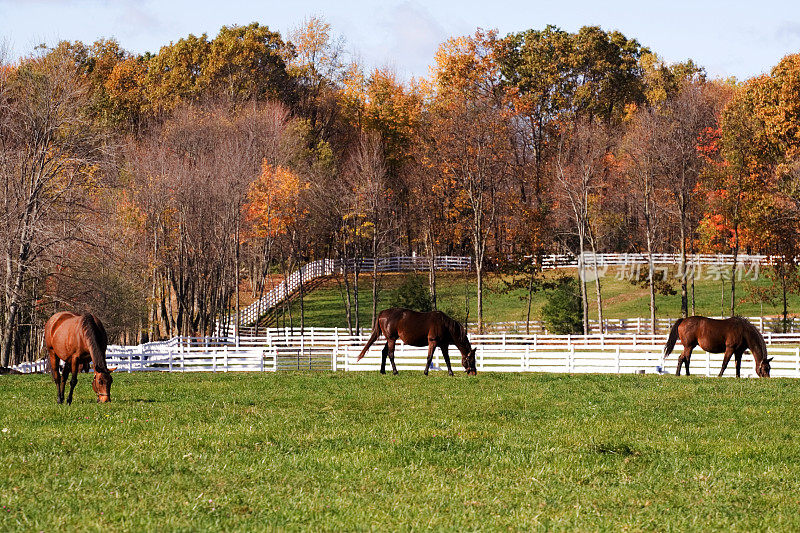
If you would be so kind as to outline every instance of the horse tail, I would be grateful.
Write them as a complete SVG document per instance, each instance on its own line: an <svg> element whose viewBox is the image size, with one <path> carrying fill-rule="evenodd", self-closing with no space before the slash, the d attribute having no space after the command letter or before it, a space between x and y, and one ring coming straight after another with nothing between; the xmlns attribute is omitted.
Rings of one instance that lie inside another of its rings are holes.
<svg viewBox="0 0 800 533"><path fill-rule="evenodd" d="M89 349L91 358L96 372L108 373L109 371L106 362L107 334L100 320L90 314L82 315L81 322L82 330Z"/></svg>
<svg viewBox="0 0 800 533"><path fill-rule="evenodd" d="M359 355L356 361L360 361L364 356L371 345L377 340L381 333L379 322L380 322L380 317L377 317L374 324L373 328L372 333L367 343Z"/></svg>
<svg viewBox="0 0 800 533"><path fill-rule="evenodd" d="M679 318L673 325L670 330L666 345L664 351L664 357L666 358L672 351L679 337L678 328L684 318Z"/></svg>

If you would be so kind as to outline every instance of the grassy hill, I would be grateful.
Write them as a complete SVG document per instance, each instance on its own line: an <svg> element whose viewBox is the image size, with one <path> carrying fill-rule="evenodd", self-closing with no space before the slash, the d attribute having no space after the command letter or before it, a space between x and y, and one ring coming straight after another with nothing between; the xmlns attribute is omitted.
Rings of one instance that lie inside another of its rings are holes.
<svg viewBox="0 0 800 533"><path fill-rule="evenodd" d="M612 270L602 281L605 317L611 318L649 317L648 288L635 285L624 279L618 279ZM336 280L329 279L305 297L306 326L335 327L346 327L341 287ZM484 315L487 322L524 321L526 312L525 290L504 291L506 276L488 275L484 298ZM477 320L474 274L446 272L438 274L439 308L463 320L467 303L469 306L469 320ZM711 316L728 315L730 307L729 281L724 283L724 306L721 280L696 280L695 297L697 314ZM737 314L746 316L779 315L782 311L779 301L758 303L753 291L771 284L763 275L757 281L747 280L737 282ZM657 316L675 318L680 316L680 286L676 281L673 285L678 294L667 296L657 295ZM368 327L371 323L371 277L365 274L361 279L360 296L360 316L362 325ZM378 310L387 307L393 291L404 279L405 274L387 274L382 276ZM541 292L534 295L531 316L533 320L539 318L548 294ZM590 311L590 318L597 318L594 282L588 284ZM800 312L800 296L792 295L789 304L789 312ZM299 325L299 304L296 300L292 307L292 320ZM280 324L290 323L287 315L280 319ZM558 272L576 275L575 269ZM426 283L427 278L421 277L421 282ZM551 271L548 276L557 275Z"/></svg>

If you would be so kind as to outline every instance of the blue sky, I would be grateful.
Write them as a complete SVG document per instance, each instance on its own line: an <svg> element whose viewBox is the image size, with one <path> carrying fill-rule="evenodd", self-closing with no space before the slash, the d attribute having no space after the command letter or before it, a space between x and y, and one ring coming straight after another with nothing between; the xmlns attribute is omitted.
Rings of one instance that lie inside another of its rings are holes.
<svg viewBox="0 0 800 533"><path fill-rule="evenodd" d="M38 42L52 44L61 39L92 41L101 37L115 37L124 48L134 52L157 51L160 46L192 33L214 36L222 25L241 24L257 21L285 34L311 15L323 16L347 42L346 49L369 66L391 66L403 77L426 75L437 45L448 37L472 33L477 27L498 29L501 34L553 24L571 32L584 25L599 25L608 30L615 29L635 38L670 62L693 58L715 76L745 78L768 71L787 53L800 52L800 1L779 0L745 1L733 0L660 2L599 0L562 1L450 0L441 1L405 0L380 1L357 0L211 1L199 0L0 0L0 42L4 40L12 58L30 53Z"/></svg>

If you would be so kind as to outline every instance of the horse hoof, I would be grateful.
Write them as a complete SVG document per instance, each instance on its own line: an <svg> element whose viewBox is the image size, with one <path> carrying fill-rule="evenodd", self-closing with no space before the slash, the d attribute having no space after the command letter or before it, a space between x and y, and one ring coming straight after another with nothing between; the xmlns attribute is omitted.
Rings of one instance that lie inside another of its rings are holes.
<svg viewBox="0 0 800 533"><path fill-rule="evenodd" d="M449 377L450 376L454 376L454 374L451 370L450 372L448 372Z"/></svg>
<svg viewBox="0 0 800 533"><path fill-rule="evenodd" d="M393 370L393 375L398 375L399 373L396 369L394 372Z"/></svg>

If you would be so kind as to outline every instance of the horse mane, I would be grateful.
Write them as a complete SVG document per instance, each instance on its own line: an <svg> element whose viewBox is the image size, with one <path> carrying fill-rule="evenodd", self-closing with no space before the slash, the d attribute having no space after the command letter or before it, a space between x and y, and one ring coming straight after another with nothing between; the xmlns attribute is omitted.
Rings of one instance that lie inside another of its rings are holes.
<svg viewBox="0 0 800 533"><path fill-rule="evenodd" d="M92 314L86 314L81 316L81 328L84 334L85 340L88 344L90 353L94 366L96 372L109 373L105 357L105 350L107 346L107 335L101 323Z"/></svg>
<svg viewBox="0 0 800 533"><path fill-rule="evenodd" d="M446 323L450 331L453 340L459 343L463 343L467 346L467 350L471 348L465 329L461 323L448 315L442 312L442 316L446 319Z"/></svg>
<svg viewBox="0 0 800 533"><path fill-rule="evenodd" d="M738 315L730 318L733 320L739 322L742 326L743 331L748 333L748 346L753 354L759 358L758 364L759 364L766 359L767 351L766 343L760 331L748 320L744 317Z"/></svg>

